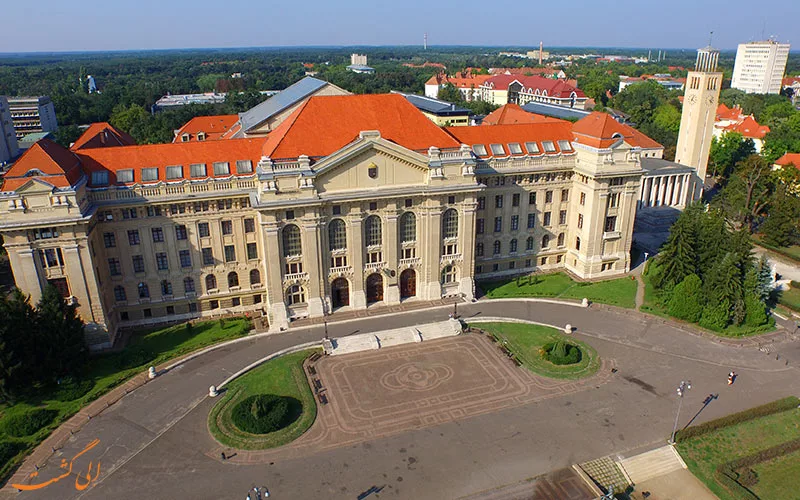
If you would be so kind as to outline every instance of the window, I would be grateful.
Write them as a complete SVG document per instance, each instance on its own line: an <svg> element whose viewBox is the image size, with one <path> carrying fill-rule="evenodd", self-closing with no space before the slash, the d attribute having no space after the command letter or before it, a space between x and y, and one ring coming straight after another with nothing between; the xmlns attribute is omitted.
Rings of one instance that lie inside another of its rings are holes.
<svg viewBox="0 0 800 500"><path fill-rule="evenodd" d="M538 154L540 150L536 142L525 142L525 147L528 153L531 154Z"/></svg>
<svg viewBox="0 0 800 500"><path fill-rule="evenodd" d="M142 181L145 182L150 181L154 181L158 180L158 169L156 166L151 168L143 168L141 172Z"/></svg>
<svg viewBox="0 0 800 500"><path fill-rule="evenodd" d="M444 212L442 225L443 227L443 238L447 239L452 238L456 238L458 235L458 212L454 209L449 209Z"/></svg>
<svg viewBox="0 0 800 500"><path fill-rule="evenodd" d="M476 257L480 257L484 256L484 245L482 242L478 242L477 244L476 242Z"/></svg>
<svg viewBox="0 0 800 500"><path fill-rule="evenodd" d="M442 284L455 283L456 281L456 268L451 265L446 265L442 271Z"/></svg>
<svg viewBox="0 0 800 500"><path fill-rule="evenodd" d="M545 249L549 247L550 240L550 236L549 235L545 235L542 237L541 248L544 249Z"/></svg>
<svg viewBox="0 0 800 500"><path fill-rule="evenodd" d="M252 218L247 218L245 219L244 220L244 227L245 233L253 233L255 232L255 228L254 219Z"/></svg>
<svg viewBox="0 0 800 500"><path fill-rule="evenodd" d="M60 235L56 228L43 228L34 230L34 238L38 240L39 239L45 239L56 238Z"/></svg>
<svg viewBox="0 0 800 500"><path fill-rule="evenodd" d="M534 213L530 213L527 217L527 228L530 229L534 228L535 226L536 215Z"/></svg>
<svg viewBox="0 0 800 500"><path fill-rule="evenodd" d="M196 292L195 291L195 284L193 278L189 277L187 277L183 279L184 291L187 294Z"/></svg>
<svg viewBox="0 0 800 500"><path fill-rule="evenodd" d="M543 141L542 144L545 152L554 152L556 151L554 143L551 141Z"/></svg>
<svg viewBox="0 0 800 500"><path fill-rule="evenodd" d="M476 273L477 274L481 274L482 272L482 267L483 266L479 265L475 267Z"/></svg>
<svg viewBox="0 0 800 500"><path fill-rule="evenodd" d="M583 227L583 214L578 214L578 220L577 225L578 229L582 229Z"/></svg>
<svg viewBox="0 0 800 500"><path fill-rule="evenodd" d="M532 261L531 259L526 259L525 262L525 267L527 268L531 267Z"/></svg>
<svg viewBox="0 0 800 500"><path fill-rule="evenodd" d="M142 255L135 255L131 257L135 274L136 273L141 273L145 272L144 260Z"/></svg>
<svg viewBox="0 0 800 500"><path fill-rule="evenodd" d="M190 176L193 178L202 178L207 176L207 170L205 164L190 164Z"/></svg>
<svg viewBox="0 0 800 500"><path fill-rule="evenodd" d="M205 279L206 291L209 292L213 290L217 289L217 283L215 275L211 274L208 274Z"/></svg>
<svg viewBox="0 0 800 500"><path fill-rule="evenodd" d="M534 238L531 236L532 237L528 237L526 241L526 251L530 251L534 250Z"/></svg>
<svg viewBox="0 0 800 500"><path fill-rule="evenodd" d="M576 237L575 249L580 251L581 243L580 237Z"/></svg>
<svg viewBox="0 0 800 500"><path fill-rule="evenodd" d="M232 221L228 220L225 220L221 221L221 230L223 235L228 235L232 234L233 231L232 226Z"/></svg>
<svg viewBox="0 0 800 500"><path fill-rule="evenodd" d="M518 242L517 239L513 239L510 241L510 245L509 252L512 253L516 253L517 251Z"/></svg>
<svg viewBox="0 0 800 500"><path fill-rule="evenodd" d="M198 232L200 237L208 237L210 236L210 232L209 225L207 222L202 222L198 224Z"/></svg>
<svg viewBox="0 0 800 500"><path fill-rule="evenodd" d="M586 195L586 193L582 192L580 194L579 201L580 205L585 205Z"/></svg>
<svg viewBox="0 0 800 500"><path fill-rule="evenodd" d="M496 263L492 265L492 271L495 272L499 270L499 264Z"/></svg>
<svg viewBox="0 0 800 500"><path fill-rule="evenodd" d="M494 232L501 232L502 230L502 217L495 217L494 224Z"/></svg>
<svg viewBox="0 0 800 500"><path fill-rule="evenodd" d="M194 205L194 212L205 212L210 210L210 203L206 201L202 202L195 202Z"/></svg>
<svg viewBox="0 0 800 500"><path fill-rule="evenodd" d="M152 310L149 308L145 308L147 309L143 309L143 316L146 318L151 318L152 316Z"/></svg>
<svg viewBox="0 0 800 500"><path fill-rule="evenodd" d="M163 231L161 227L154 227L156 228L151 228L151 230L153 242L163 242L164 240L164 236Z"/></svg>
<svg viewBox="0 0 800 500"><path fill-rule="evenodd" d="M482 144L477 144L472 146L472 149L475 154L479 156L487 156L487 151L484 145Z"/></svg>
<svg viewBox="0 0 800 500"><path fill-rule="evenodd" d="M511 271L511 269L515 269L516 263L515 261L512 261L508 263L508 267Z"/></svg>
<svg viewBox="0 0 800 500"><path fill-rule="evenodd" d="M196 303L193 302L188 304L189 312L192 313L196 313L198 308L197 307L197 303Z"/></svg>
<svg viewBox="0 0 800 500"><path fill-rule="evenodd" d="M379 216L375 215L372 215L367 218L365 223L366 245L371 246L380 245L382 241L381 220Z"/></svg>
<svg viewBox="0 0 800 500"><path fill-rule="evenodd" d="M253 168L251 160L236 160L236 167L237 173L244 174L253 172Z"/></svg>
<svg viewBox="0 0 800 500"><path fill-rule="evenodd" d="M565 210L561 210L559 213L559 224L562 225L566 224L567 218L567 211Z"/></svg>
<svg viewBox="0 0 800 500"><path fill-rule="evenodd" d="M162 296L169 296L173 295L173 289L170 281L166 280L162 280L161 283L161 290Z"/></svg>
<svg viewBox="0 0 800 500"><path fill-rule="evenodd" d="M476 220L476 234L483 234L485 229L485 220L482 218Z"/></svg>
<svg viewBox="0 0 800 500"><path fill-rule="evenodd" d="M118 170L116 173L117 183L130 183L134 182L134 173L133 169L126 169L122 170Z"/></svg>
<svg viewBox="0 0 800 500"><path fill-rule="evenodd" d="M215 176L228 175L230 174L230 168L228 162L213 162L213 171Z"/></svg>
<svg viewBox="0 0 800 500"><path fill-rule="evenodd" d="M162 252L160 252L155 254L157 266L158 271L159 270L168 270L168 263L167 254Z"/></svg>
<svg viewBox="0 0 800 500"><path fill-rule="evenodd" d="M116 301L119 302L123 302L127 300L127 296L126 291L124 287L117 285L119 286L115 286L114 291L114 296Z"/></svg>
<svg viewBox="0 0 800 500"><path fill-rule="evenodd" d="M557 238L557 246L560 247L564 246L565 240L565 233L560 233Z"/></svg>
<svg viewBox="0 0 800 500"><path fill-rule="evenodd" d="M505 155L504 147L500 144L491 144L490 147L493 155L500 156Z"/></svg>
<svg viewBox="0 0 800 500"><path fill-rule="evenodd" d="M225 245L223 249L224 249L224 254L225 262L232 262L236 260L235 249L234 245Z"/></svg>
<svg viewBox="0 0 800 500"><path fill-rule="evenodd" d="M187 229L185 225L179 225L175 227L176 239L179 240L186 240L187 238Z"/></svg>
<svg viewBox="0 0 800 500"><path fill-rule="evenodd" d="M183 167L179 165L175 166L166 166L166 179L169 180L175 179L179 179L183 178Z"/></svg>
<svg viewBox="0 0 800 500"><path fill-rule="evenodd" d="M416 242L416 215L412 212L404 212L400 218L400 239L401 243L410 242Z"/></svg>
<svg viewBox="0 0 800 500"><path fill-rule="evenodd" d="M166 314L169 315L173 315L175 314L175 310L174 306L167 306L166 309Z"/></svg>
<svg viewBox="0 0 800 500"><path fill-rule="evenodd" d="M213 265L215 264L215 260L213 256L213 252L212 248L202 248L201 251L203 263L205 265Z"/></svg>
<svg viewBox="0 0 800 500"><path fill-rule="evenodd" d="M518 155L523 153L522 149L519 143L508 143L508 148L511 154Z"/></svg>
<svg viewBox="0 0 800 500"><path fill-rule="evenodd" d="M551 212L544 212L543 217L543 225L546 226L550 226L551 224Z"/></svg>
<svg viewBox="0 0 800 500"><path fill-rule="evenodd" d="M560 140L559 139L558 144L559 149L563 152L571 151L572 149L570 142L566 140Z"/></svg>
<svg viewBox="0 0 800 500"><path fill-rule="evenodd" d="M237 307L241 305L241 300L239 297L235 297L231 299L231 302L233 307Z"/></svg>
<svg viewBox="0 0 800 500"><path fill-rule="evenodd" d="M300 255L302 254L301 237L299 227L293 224L290 224L283 228L283 251L285 257Z"/></svg>
<svg viewBox="0 0 800 500"><path fill-rule="evenodd" d="M140 282L137 287L138 289L138 294L139 298L148 298L150 297L149 288L146 282Z"/></svg>
<svg viewBox="0 0 800 500"><path fill-rule="evenodd" d="M545 203L550 204L548 203L552 203L553 199L553 191L552 191L549 190L545 192Z"/></svg>
<svg viewBox="0 0 800 500"><path fill-rule="evenodd" d="M254 304L258 304L262 302L262 297L259 293L259 295L253 295L253 302Z"/></svg>
<svg viewBox="0 0 800 500"><path fill-rule="evenodd" d="M329 239L329 250L333 251L336 250L342 250L347 248L346 225L342 219L335 219L330 222L328 227Z"/></svg>
<svg viewBox="0 0 800 500"><path fill-rule="evenodd" d="M448 204L451 205L456 203L455 198L455 196L448 196Z"/></svg>
<svg viewBox="0 0 800 500"><path fill-rule="evenodd" d="M369 210L372 211L376 211L377 209L377 202L370 202L369 205Z"/></svg>
<svg viewBox="0 0 800 500"><path fill-rule="evenodd" d="M246 244L246 249L247 259L250 260L258 259L257 246L255 242L251 242Z"/></svg>
<svg viewBox="0 0 800 500"><path fill-rule="evenodd" d="M563 255L557 255L556 258L556 262L557 264L561 263L563 259Z"/></svg>
<svg viewBox="0 0 800 500"><path fill-rule="evenodd" d="M147 210L147 216L150 217L160 216L162 215L160 206L148 206L146 210Z"/></svg>
<svg viewBox="0 0 800 500"><path fill-rule="evenodd" d="M520 194L518 193L516 193L512 195L512 206L514 207L518 207L520 204Z"/></svg>
<svg viewBox="0 0 800 500"><path fill-rule="evenodd" d="M493 244L493 255L499 255L501 252L501 244L500 240L495 240Z"/></svg>
<svg viewBox="0 0 800 500"><path fill-rule="evenodd" d="M567 202L569 199L569 190L567 189L562 189L561 192L561 202Z"/></svg>
<svg viewBox="0 0 800 500"><path fill-rule="evenodd" d="M609 207L612 208L617 208L619 203L619 193L613 193L609 195Z"/></svg>
<svg viewBox="0 0 800 500"><path fill-rule="evenodd" d="M301 285L296 284L289 287L287 291L287 299L288 305L300 304L305 303L305 294L304 290Z"/></svg>
<svg viewBox="0 0 800 500"><path fill-rule="evenodd" d="M121 267L119 259L115 258L108 258L109 271L110 275L115 276L122 274Z"/></svg>
<svg viewBox="0 0 800 500"><path fill-rule="evenodd" d="M116 247L116 243L115 234L111 232L107 232L103 234L103 239L105 248L109 248Z"/></svg>
<svg viewBox="0 0 800 500"><path fill-rule="evenodd" d="M254 269L250 271L249 276L249 281L251 286L257 285L261 283L260 271L258 269Z"/></svg>
<svg viewBox="0 0 800 500"><path fill-rule="evenodd" d="M285 267L285 272L287 275L290 274L295 274L302 273L303 269L302 262L296 262L292 263L287 263Z"/></svg>
<svg viewBox="0 0 800 500"><path fill-rule="evenodd" d="M530 192L529 195L529 205L535 205L536 203L536 193L534 192Z"/></svg>
<svg viewBox="0 0 800 500"><path fill-rule="evenodd" d="M179 250L179 256L180 266L183 268L191 267L192 265L190 251L188 250Z"/></svg>
<svg viewBox="0 0 800 500"><path fill-rule="evenodd" d="M502 208L503 206L503 195L496 195L495 198L495 207L498 208Z"/></svg>
<svg viewBox="0 0 800 500"><path fill-rule="evenodd" d="M617 217L615 216L608 216L605 220L605 227L604 231L607 232L612 232L616 231L616 227Z"/></svg>
<svg viewBox="0 0 800 500"><path fill-rule="evenodd" d="M548 258L546 257L542 257L540 260L540 265L545 266L543 265L547 265L548 261Z"/></svg>
<svg viewBox="0 0 800 500"><path fill-rule="evenodd" d="M477 198L478 207L476 208L479 210L484 210L485 208L485 197L483 196L481 196Z"/></svg>
<svg viewBox="0 0 800 500"><path fill-rule="evenodd" d="M230 272L227 277L228 287L230 288L237 287L239 286L239 282L238 275L236 272Z"/></svg>
<svg viewBox="0 0 800 500"><path fill-rule="evenodd" d="M109 180L108 171L96 171L91 173L91 182L93 186L104 186L108 185Z"/></svg>
<svg viewBox="0 0 800 500"><path fill-rule="evenodd" d="M514 231L518 230L519 226L519 216L514 214L511 218L511 224L510 222L511 228L509 228L513 231Z"/></svg>
<svg viewBox="0 0 800 500"><path fill-rule="evenodd" d="M122 209L122 215L124 220L133 219L137 218L138 216L137 210L134 208L124 208L126 209Z"/></svg>
<svg viewBox="0 0 800 500"><path fill-rule="evenodd" d="M212 310L214 310L219 308L219 301L217 300L213 300L209 301L209 308Z"/></svg>
<svg viewBox="0 0 800 500"><path fill-rule="evenodd" d="M405 259L410 259L415 258L416 255L414 246L409 248L406 248L402 249L402 258Z"/></svg>
<svg viewBox="0 0 800 500"><path fill-rule="evenodd" d="M611 178L609 184L611 186L620 186L624 184L624 178L622 177L619 177L615 178Z"/></svg>

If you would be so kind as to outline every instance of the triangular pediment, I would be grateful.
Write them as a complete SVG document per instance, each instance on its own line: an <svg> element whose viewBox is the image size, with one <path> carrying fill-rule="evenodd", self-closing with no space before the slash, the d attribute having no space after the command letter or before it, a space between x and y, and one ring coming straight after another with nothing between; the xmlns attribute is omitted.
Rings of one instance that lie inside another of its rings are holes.
<svg viewBox="0 0 800 500"><path fill-rule="evenodd" d="M15 190L18 193L34 194L37 193L51 193L56 187L48 182L46 177L31 177L29 180Z"/></svg>

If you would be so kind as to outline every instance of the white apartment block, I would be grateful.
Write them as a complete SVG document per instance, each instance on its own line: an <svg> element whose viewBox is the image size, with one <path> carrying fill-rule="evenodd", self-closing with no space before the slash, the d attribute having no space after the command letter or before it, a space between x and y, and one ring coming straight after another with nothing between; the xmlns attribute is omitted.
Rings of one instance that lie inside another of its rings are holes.
<svg viewBox="0 0 800 500"><path fill-rule="evenodd" d="M15 133L12 119L8 103L6 97L0 96L0 167L17 156L19 152L17 140Z"/></svg>
<svg viewBox="0 0 800 500"><path fill-rule="evenodd" d="M786 68L790 47L788 43L783 44L773 40L766 40L739 44L733 72L731 87L741 90L747 93L766 94L778 94L781 89L782 78Z"/></svg>

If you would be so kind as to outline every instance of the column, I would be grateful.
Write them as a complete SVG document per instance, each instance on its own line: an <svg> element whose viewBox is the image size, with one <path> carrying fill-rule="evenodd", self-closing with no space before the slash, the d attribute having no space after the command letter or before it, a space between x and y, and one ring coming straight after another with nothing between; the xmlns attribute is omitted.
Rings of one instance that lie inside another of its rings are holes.
<svg viewBox="0 0 800 500"><path fill-rule="evenodd" d="M656 203L659 207L663 206L664 193L666 189L666 177L658 177L658 186L657 199Z"/></svg>
<svg viewBox="0 0 800 500"><path fill-rule="evenodd" d="M463 211L460 217L459 238L459 248L463 258L461 265L461 269L459 291L464 295L467 300L472 300L474 297L475 241L476 243L475 226L477 203L474 194L465 200ZM520 243L520 245L525 245L524 239ZM526 221L520 221L521 225Z"/></svg>
<svg viewBox="0 0 800 500"><path fill-rule="evenodd" d="M35 250L28 248L15 251L9 250L8 254L11 262L13 274L15 278L16 285L25 293L30 295L31 299L31 303L35 305L41 298L42 292L42 285L40 279L40 274L36 264L34 254Z"/></svg>
<svg viewBox="0 0 800 500"><path fill-rule="evenodd" d="M384 289L385 291L384 301L387 305L400 304L400 292L398 282L399 278L398 267L398 216L399 212L397 204L397 200L392 200L387 203L385 222L385 226L383 229L383 257L389 272L383 275L386 284ZM391 273L395 273L393 277Z"/></svg>
<svg viewBox="0 0 800 500"><path fill-rule="evenodd" d="M64 256L65 270L72 295L77 298L81 317L88 323L107 324L99 294L95 272L86 239L81 239L74 245L62 246L62 252Z"/></svg>
<svg viewBox="0 0 800 500"><path fill-rule="evenodd" d="M288 316L284 298L283 281L283 260L281 256L278 226L276 221L272 220L268 222L261 221L262 228L265 265L265 289L269 306L269 313L270 331L281 331L288 328Z"/></svg>
<svg viewBox="0 0 800 500"><path fill-rule="evenodd" d="M658 177L651 177L651 187L649 197L650 201L649 207L655 207L656 203L658 187Z"/></svg>
<svg viewBox="0 0 800 500"><path fill-rule="evenodd" d="M321 220L317 218L316 214L312 214L313 219L302 219L302 242L304 269L308 274L309 278L307 294L308 313L309 317L316 317L323 316L326 309L323 304L322 298L325 291L324 280L326 279L325 272L326 267L321 263L322 252L320 246L321 242L319 237L323 224Z"/></svg>
<svg viewBox="0 0 800 500"><path fill-rule="evenodd" d="M441 268L441 248L442 244L441 233L442 216L443 210L438 200L426 200L425 206L421 207L422 230L420 234L427 235L420 247L422 251L420 271L418 275L418 285L421 291L420 297L427 300L433 300L441 298L442 293L440 272ZM436 205L432 205L435 201Z"/></svg>
<svg viewBox="0 0 800 500"><path fill-rule="evenodd" d="M350 264L353 269L353 276L350 289L350 301L353 309L366 309L366 299L364 277L364 254L365 250L363 240L363 219L364 215L361 211L359 207L353 207L351 210L347 219L348 224L347 233Z"/></svg>

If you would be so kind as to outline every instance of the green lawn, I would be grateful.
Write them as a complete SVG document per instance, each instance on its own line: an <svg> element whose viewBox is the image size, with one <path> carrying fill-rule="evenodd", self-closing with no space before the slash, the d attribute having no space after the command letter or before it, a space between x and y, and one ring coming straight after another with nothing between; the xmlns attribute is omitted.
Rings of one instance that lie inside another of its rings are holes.
<svg viewBox="0 0 800 500"><path fill-rule="evenodd" d="M788 259L800 264L800 245L795 245L787 247L778 247L770 245L764 242L762 238L755 234L754 239L756 244L768 250L769 253L777 254L785 260Z"/></svg>
<svg viewBox="0 0 800 500"><path fill-rule="evenodd" d="M578 299L587 298L591 301L629 308L635 308L636 281L626 278L595 282L576 282L564 273L554 273L556 274L523 276L518 278L480 282L479 285L489 298L549 297L555 298Z"/></svg>
<svg viewBox="0 0 800 500"><path fill-rule="evenodd" d="M558 330L554 328L537 325L517 323L476 323L472 325L489 333L509 348L513 352L526 368L537 374L550 378L567 379L577 379L593 375L599 369L600 361L598 354L592 347L571 337L566 336ZM583 355L579 363L572 365L556 365L542 358L539 351L544 344L557 340L567 340L571 343L580 347Z"/></svg>
<svg viewBox="0 0 800 500"><path fill-rule="evenodd" d="M0 478L6 479L27 454L56 428L89 403L148 367L212 344L246 335L250 328L250 321L242 318L225 320L224 324L214 321L195 323L189 331L183 324L166 328L154 329L134 334L128 347L117 353L94 356L90 359L87 372L72 391L66 391L65 387L57 388L37 388L29 394L21 397L13 405L5 404L0 407L0 442L12 442L21 449L13 456L0 456ZM14 438L6 433L3 425L7 418L35 408L44 408L57 411L57 415L51 423L29 436Z"/></svg>
<svg viewBox="0 0 800 500"><path fill-rule="evenodd" d="M754 453L800 437L800 411L793 409L744 422L681 441L677 445L678 450L692 473L702 481L722 500L736 500L733 496L715 480L714 473L719 465ZM762 465L770 470L773 477L767 484L767 489L775 480L775 476L780 473L782 463L774 469L768 462ZM787 476L784 481L792 484L796 488L795 476ZM779 496L762 498L788 499L793 497ZM798 468L798 464L792 466Z"/></svg>
<svg viewBox="0 0 800 500"><path fill-rule="evenodd" d="M795 311L800 312L800 283L793 281L791 283L791 288L781 291L779 299L780 304Z"/></svg>
<svg viewBox="0 0 800 500"><path fill-rule="evenodd" d="M315 421L317 409L313 394L303 371L303 361L316 350L306 350L280 357L265 363L233 381L227 386L224 394L209 414L208 425L213 436L223 445L238 449L267 449L287 444L302 435ZM236 403L250 396L259 394L271 394L292 397L302 402L303 411L300 417L288 427L268 434L258 435L244 432L236 428L231 422L231 412Z"/></svg>
<svg viewBox="0 0 800 500"><path fill-rule="evenodd" d="M757 465L753 467L758 476L758 483L750 489L763 500L771 500L796 499L800 497L797 481L800 476L800 450Z"/></svg>

